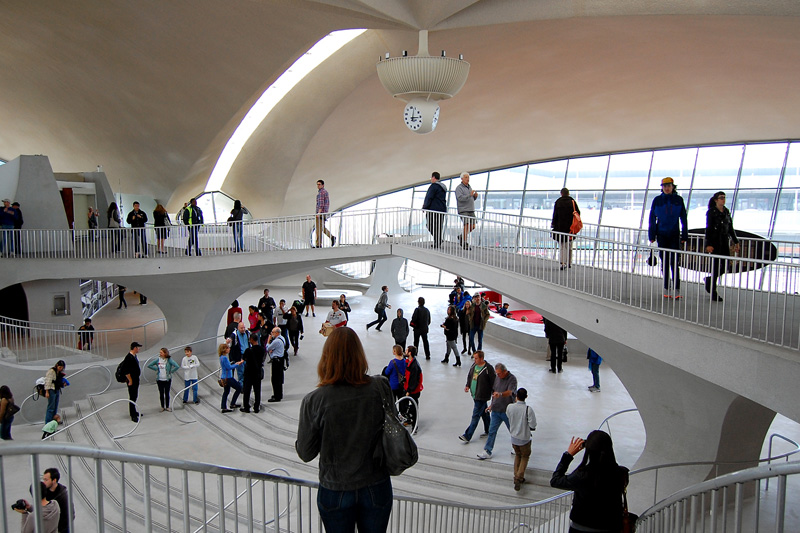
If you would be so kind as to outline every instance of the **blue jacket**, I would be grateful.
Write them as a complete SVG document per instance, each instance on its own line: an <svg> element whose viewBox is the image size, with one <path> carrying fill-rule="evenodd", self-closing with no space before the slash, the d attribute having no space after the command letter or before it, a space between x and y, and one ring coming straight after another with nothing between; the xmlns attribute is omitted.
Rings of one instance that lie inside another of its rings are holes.
<svg viewBox="0 0 800 533"><path fill-rule="evenodd" d="M680 233L680 239L684 241L688 240L687 213L684 202L682 197L675 193L668 195L662 193L653 200L650 211L648 236L651 242L656 240L657 236L674 236Z"/></svg>
<svg viewBox="0 0 800 533"><path fill-rule="evenodd" d="M446 212L447 208L447 191L445 185L440 181L431 184L424 199L422 208L425 210L442 212Z"/></svg>
<svg viewBox="0 0 800 533"><path fill-rule="evenodd" d="M406 365L405 359L392 358L392 359L387 366L383 375L388 377L390 388L394 390L402 388L399 378L401 376L405 377Z"/></svg>
<svg viewBox="0 0 800 533"><path fill-rule="evenodd" d="M587 358L589 361L590 365L592 364L596 364L598 365L602 363L602 357L596 352L590 348L587 353Z"/></svg>

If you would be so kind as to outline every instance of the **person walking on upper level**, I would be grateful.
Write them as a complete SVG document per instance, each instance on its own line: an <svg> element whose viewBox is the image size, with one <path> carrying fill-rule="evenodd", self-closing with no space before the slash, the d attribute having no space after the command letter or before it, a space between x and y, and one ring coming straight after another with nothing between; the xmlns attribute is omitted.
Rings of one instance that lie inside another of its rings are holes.
<svg viewBox="0 0 800 533"><path fill-rule="evenodd" d="M94 333L95 329L92 324L92 318L86 318L83 325L79 328L80 334L79 332L80 349L90 351L94 338Z"/></svg>
<svg viewBox="0 0 800 533"><path fill-rule="evenodd" d="M680 290L679 254L669 250L679 250L682 244L688 240L687 213L683 198L678 195L673 179L669 177L664 177L661 182L662 193L653 200L650 211L648 236L651 244L657 240L662 262L662 269L664 276L664 290L663 297L668 298L682 298ZM670 293L670 270L672 273L674 293Z"/></svg>
<svg viewBox="0 0 800 533"><path fill-rule="evenodd" d="M3 199L3 208L0 212L0 226L2 233L2 239L0 242L0 252L7 256L14 256L13 245L13 234L15 215L14 209L11 206L11 199Z"/></svg>
<svg viewBox="0 0 800 533"><path fill-rule="evenodd" d="M425 306L425 299L422 297L418 297L418 306L414 311L410 323L414 336L414 344L415 348L419 349L419 341L422 339L426 360L430 360L430 349L428 337L429 328L431 321L431 316L430 312Z"/></svg>
<svg viewBox="0 0 800 533"><path fill-rule="evenodd" d="M316 223L316 248L322 248L322 235L323 233L331 239L331 246L335 246L336 239L325 226L325 222L329 215L330 201L328 192L324 187L324 181L319 179L316 183L318 191L316 199L315 219Z"/></svg>
<svg viewBox="0 0 800 533"><path fill-rule="evenodd" d="M228 223L232 228L234 244L234 253L236 253L244 251L243 242L243 210L240 199L234 200L234 206L230 213L230 217L227 219Z"/></svg>
<svg viewBox="0 0 800 533"><path fill-rule="evenodd" d="M468 372L464 391L470 393L473 399L473 410L470 424L463 434L458 439L465 443L470 442L479 422L483 421L484 432L481 437L489 436L490 416L487 410L487 404L492 396L492 390L495 379L495 371L491 364L486 362L482 351L476 351L473 355L473 363Z"/></svg>
<svg viewBox="0 0 800 533"><path fill-rule="evenodd" d="M734 242L734 254L739 252L739 241L734 230L730 213L725 205L726 195L722 190L713 195L709 201L706 219L705 242L705 251L716 256L731 256L730 241ZM711 275L705 278L705 290L711 294L712 301L723 301L717 291L718 278L728 270L728 260L720 258L712 257L711 262Z"/></svg>
<svg viewBox="0 0 800 533"><path fill-rule="evenodd" d="M113 250L115 252L119 252L121 247L121 234L120 230L122 221L118 207L116 202L111 202L107 211L107 223L108 227L111 231L111 235Z"/></svg>
<svg viewBox="0 0 800 533"><path fill-rule="evenodd" d="M308 309L311 308L312 316L315 317L315 304L317 293L317 285L311 280L311 276L307 274L306 280L301 287L301 293L302 293L306 310L305 316L308 317Z"/></svg>
<svg viewBox="0 0 800 533"><path fill-rule="evenodd" d="M504 364L498 363L495 367L495 377L492 389L490 410L490 422L488 438L484 447L484 452L477 456L479 460L491 458L494 445L499 427L503 422L510 431L510 424L506 413L506 409L514 400L517 388L517 378L510 372L509 372Z"/></svg>
<svg viewBox="0 0 800 533"><path fill-rule="evenodd" d="M147 246L147 240L145 227L148 220L146 213L140 209L140 205L138 201L133 202L133 209L127 216L126 221L132 229L132 235L134 242L135 257L147 257L148 253ZM141 244L141 253L140 251Z"/></svg>
<svg viewBox="0 0 800 533"><path fill-rule="evenodd" d="M372 326L377 324L376 330L381 331L381 327L388 319L386 315L386 310L387 308L391 309L391 305L388 304L388 286L382 286L382 291L378 301L374 309L377 315L377 319L367 324L365 329L369 330Z"/></svg>
<svg viewBox="0 0 800 533"><path fill-rule="evenodd" d="M202 210L198 207L196 198L192 198L189 205L184 209L182 217L184 225L188 226L189 236L187 246L186 255L191 256L191 251L193 244L198 257L202 255L199 243L199 233L200 225L204 224L204 219Z"/></svg>
<svg viewBox="0 0 800 533"><path fill-rule="evenodd" d="M553 215L551 225L552 230L556 233L552 237L559 243L560 255L559 253L560 269L571 268L572 260L572 238L570 235L574 212L581 213L575 201L571 196L568 188L561 188L561 196L554 204Z"/></svg>
<svg viewBox="0 0 800 533"><path fill-rule="evenodd" d="M457 237L461 246L468 251L469 247L468 240L469 233L473 231L475 227L475 201L479 194L469 186L470 176L466 171L461 174L461 183L456 187L455 192L457 203L457 210L463 221L463 233Z"/></svg>
<svg viewBox="0 0 800 533"><path fill-rule="evenodd" d="M516 395L516 401L506 408L506 413L508 420L512 446L514 453L514 489L519 492L521 484L525 482L525 473L531 453L531 432L536 430L537 422L533 409L525 403L528 391L524 388L518 388Z"/></svg>
<svg viewBox="0 0 800 533"><path fill-rule="evenodd" d="M22 213L20 203L15 201L10 205L14 210L14 229L18 230L22 229L24 222ZM16 256L21 256L22 252L21 243L21 232L15 230L14 235L14 252Z"/></svg>
<svg viewBox="0 0 800 533"><path fill-rule="evenodd" d="M161 204L158 203L153 213L154 224L157 243L157 254L166 254L165 243L166 240L169 236L171 223L169 215L165 207Z"/></svg>
<svg viewBox="0 0 800 533"><path fill-rule="evenodd" d="M427 211L426 216L428 229L433 237L433 242L432 247L439 248L442 243L443 232L447 207L447 190L445 185L441 183L439 172L433 172L430 179L431 183L429 187L422 205L422 209Z"/></svg>
<svg viewBox="0 0 800 533"><path fill-rule="evenodd" d="M127 309L127 302L125 298L126 287L121 285L117 285L118 290L118 294L119 304L117 308L118 309L124 308Z"/></svg>

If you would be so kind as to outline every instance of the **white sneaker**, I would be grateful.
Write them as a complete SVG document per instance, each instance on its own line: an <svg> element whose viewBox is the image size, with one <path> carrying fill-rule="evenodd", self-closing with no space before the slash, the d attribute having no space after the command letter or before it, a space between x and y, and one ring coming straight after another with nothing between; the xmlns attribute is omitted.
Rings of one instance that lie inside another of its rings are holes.
<svg viewBox="0 0 800 533"><path fill-rule="evenodd" d="M596 387L591 387L590 386L589 391L593 393L598 392L600 392L600 389Z"/></svg>
<svg viewBox="0 0 800 533"><path fill-rule="evenodd" d="M488 451L485 450L483 453L477 455L477 458L480 460L484 460L488 459L492 457L492 453Z"/></svg>

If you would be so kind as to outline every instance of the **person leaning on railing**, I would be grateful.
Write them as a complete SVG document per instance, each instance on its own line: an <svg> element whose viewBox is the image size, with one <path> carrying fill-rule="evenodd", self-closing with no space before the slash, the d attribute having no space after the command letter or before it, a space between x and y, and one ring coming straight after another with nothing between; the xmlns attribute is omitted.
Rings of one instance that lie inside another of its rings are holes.
<svg viewBox="0 0 800 533"><path fill-rule="evenodd" d="M319 488L317 498L319 513L326 532L354 531L357 523L359 531L381 532L387 529L392 507L392 485L386 465L375 461L376 449L380 446L384 417L382 397L390 394L388 382L380 377L367 376L368 366L363 347L357 335L350 327L334 329L325 343L317 369L319 377L318 387L303 398L300 410L297 440L295 446L298 455L305 463L319 456Z"/></svg>

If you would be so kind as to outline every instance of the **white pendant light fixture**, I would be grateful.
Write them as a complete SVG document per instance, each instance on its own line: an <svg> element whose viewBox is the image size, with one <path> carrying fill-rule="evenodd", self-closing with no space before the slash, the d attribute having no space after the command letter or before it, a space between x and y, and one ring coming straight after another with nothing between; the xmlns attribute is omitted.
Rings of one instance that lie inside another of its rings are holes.
<svg viewBox="0 0 800 533"><path fill-rule="evenodd" d="M411 131L422 134L429 133L435 129L439 118L439 101L451 98L457 94L466 82L470 66L462 57L454 58L447 57L444 50L440 56L431 56L428 51L428 33L426 29L419 32L419 50L417 56L408 56L405 51L401 57L391 57L381 58L377 64L378 77L385 88L394 97L407 102L404 112L404 122Z"/></svg>

